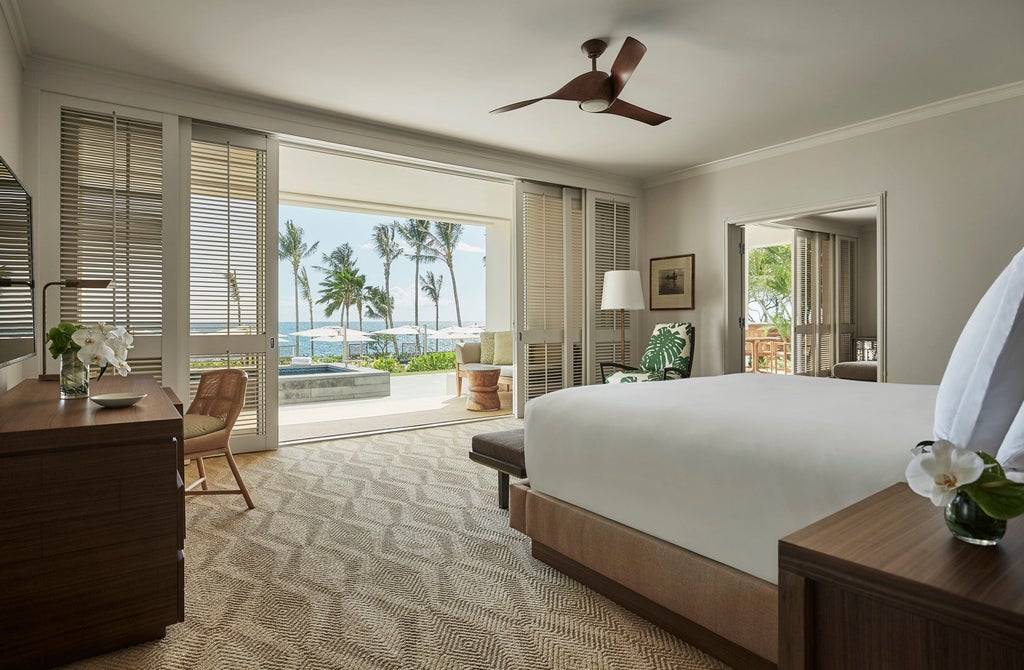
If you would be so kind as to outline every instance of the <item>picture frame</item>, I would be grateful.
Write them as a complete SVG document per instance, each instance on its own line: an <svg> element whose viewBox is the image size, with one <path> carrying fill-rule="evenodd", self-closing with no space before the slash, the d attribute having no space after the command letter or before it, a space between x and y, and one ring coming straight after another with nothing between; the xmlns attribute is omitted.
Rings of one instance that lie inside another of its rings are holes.
<svg viewBox="0 0 1024 670"><path fill-rule="evenodd" d="M694 276L695 254L680 255L654 258L650 259L650 310L686 310L695 308L694 289Z"/></svg>

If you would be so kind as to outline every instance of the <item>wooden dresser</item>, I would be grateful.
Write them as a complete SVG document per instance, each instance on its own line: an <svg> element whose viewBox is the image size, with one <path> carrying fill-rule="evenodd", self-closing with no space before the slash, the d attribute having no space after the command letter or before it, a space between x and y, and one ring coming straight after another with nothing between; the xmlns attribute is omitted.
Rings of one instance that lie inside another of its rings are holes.
<svg viewBox="0 0 1024 670"><path fill-rule="evenodd" d="M148 376L110 376L92 384L91 393L144 392L149 395L131 408L104 409L87 399L60 401L57 383L26 380L0 397L0 668L46 667L163 636L167 625L184 620L184 500L182 480L182 419L171 398Z"/></svg>
<svg viewBox="0 0 1024 670"><path fill-rule="evenodd" d="M1024 669L1024 520L1010 520L1006 536L998 548L976 547L954 539L945 527L942 510L912 492L906 484L897 484L787 537L779 544L780 670L892 668L902 670L960 668L1000 670Z"/></svg>

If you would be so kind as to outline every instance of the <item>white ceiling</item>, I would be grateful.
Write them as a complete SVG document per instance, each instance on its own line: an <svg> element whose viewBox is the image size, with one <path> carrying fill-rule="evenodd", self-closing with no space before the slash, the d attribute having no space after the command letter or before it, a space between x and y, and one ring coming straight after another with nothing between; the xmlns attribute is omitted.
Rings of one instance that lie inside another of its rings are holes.
<svg viewBox="0 0 1024 670"><path fill-rule="evenodd" d="M290 0L17 0L32 54L289 103L488 146L565 161L626 176L645 177L730 156L978 90L1024 80L1024 3L1020 0L610 0ZM590 67L578 46L589 37L611 37L611 43L598 68L607 71L626 34L645 42L649 51L622 94L624 100L674 118L655 128L616 116L583 113L570 101L546 101L503 115L489 115L488 110L516 101L548 94Z"/></svg>

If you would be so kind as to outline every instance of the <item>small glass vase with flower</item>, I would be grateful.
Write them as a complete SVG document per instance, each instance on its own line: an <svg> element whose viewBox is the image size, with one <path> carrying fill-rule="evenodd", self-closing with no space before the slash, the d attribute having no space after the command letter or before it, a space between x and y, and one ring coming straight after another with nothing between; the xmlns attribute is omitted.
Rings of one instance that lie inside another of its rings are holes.
<svg viewBox="0 0 1024 670"><path fill-rule="evenodd" d="M996 546L1004 535L1008 519L1024 514L1024 484L1009 478L1001 465L993 456L981 451L974 452L957 446L946 440L921 442L913 451L914 456L906 470L906 480L913 491L931 500L935 506L945 507L945 519L947 527L953 536L967 543L984 546Z"/></svg>
<svg viewBox="0 0 1024 670"><path fill-rule="evenodd" d="M62 322L48 331L46 339L51 355L61 362L59 379L61 399L85 398L89 396L89 365L101 365L97 379L101 378L111 364L119 375L126 376L131 369L126 360L128 351L133 347L133 337L124 326L109 326L102 323L87 325Z"/></svg>

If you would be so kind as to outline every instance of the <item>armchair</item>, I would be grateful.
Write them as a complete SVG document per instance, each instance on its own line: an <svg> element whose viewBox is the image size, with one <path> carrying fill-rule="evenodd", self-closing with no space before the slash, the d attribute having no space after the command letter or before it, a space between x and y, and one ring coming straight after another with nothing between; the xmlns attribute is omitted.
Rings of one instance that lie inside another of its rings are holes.
<svg viewBox="0 0 1024 670"><path fill-rule="evenodd" d="M600 362L600 367L603 383L630 383L688 378L691 371L695 331L692 323L671 323L656 325L638 368L611 362Z"/></svg>

